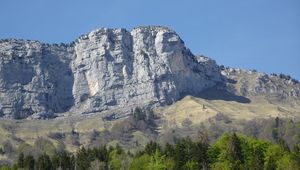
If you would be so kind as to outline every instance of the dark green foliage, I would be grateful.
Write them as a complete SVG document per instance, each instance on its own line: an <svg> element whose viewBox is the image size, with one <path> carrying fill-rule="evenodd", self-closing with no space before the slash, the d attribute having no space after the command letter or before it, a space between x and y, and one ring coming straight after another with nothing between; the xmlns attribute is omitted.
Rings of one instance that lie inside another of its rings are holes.
<svg viewBox="0 0 300 170"><path fill-rule="evenodd" d="M244 163L244 160L242 152L240 140L239 139L235 133L233 133L230 137L228 142L226 150L228 159L233 165L234 167L232 168L237 169L238 169L239 165Z"/></svg>
<svg viewBox="0 0 300 170"><path fill-rule="evenodd" d="M32 155L27 155L26 157L25 155L24 162L24 168L30 170L34 170L35 165L35 161Z"/></svg>
<svg viewBox="0 0 300 170"><path fill-rule="evenodd" d="M271 156L268 160L265 165L265 169L268 170L276 170L276 166L277 168L276 163L276 159L275 158Z"/></svg>
<svg viewBox="0 0 300 170"><path fill-rule="evenodd" d="M254 148L253 151L253 155L251 155L251 159L252 158L249 163L250 167L252 167L253 170L259 170L263 169L264 163L264 151L262 147L256 147L258 148Z"/></svg>
<svg viewBox="0 0 300 170"><path fill-rule="evenodd" d="M280 125L280 121L278 116L277 118L276 116L275 121L274 127L272 131L272 136L273 138L277 143L280 139L279 131Z"/></svg>
<svg viewBox="0 0 300 170"><path fill-rule="evenodd" d="M278 143L284 150L289 152L290 150L284 139L280 138L278 139Z"/></svg>
<svg viewBox="0 0 300 170"><path fill-rule="evenodd" d="M120 145L118 143L115 148L117 154L119 155L123 153L124 151Z"/></svg>
<svg viewBox="0 0 300 170"><path fill-rule="evenodd" d="M65 151L56 152L51 158L45 153L40 155L35 159L31 154L25 155L21 152L13 167L3 165L0 169L10 169L49 170L63 169L61 170L71 170L75 169L80 170L92 169L117 170L121 169L138 170L186 170L229 169L227 170L242 169L264 170L287 169L300 169L300 145L295 145L292 152L287 146L283 140L276 143L260 140L240 134L232 133L234 134L224 134L212 145L208 145L207 141L203 136L200 141L195 141L190 138L185 138L177 139L175 145L167 144L162 148L158 143L152 141L146 145L143 151L135 155L125 151L120 145L107 149L106 146L90 149L84 147L80 148L76 154L72 154Z"/></svg>
<svg viewBox="0 0 300 170"><path fill-rule="evenodd" d="M93 153L95 158L96 158L102 162L108 162L108 151L106 147L107 146L103 146L103 147L96 148L92 150Z"/></svg>
<svg viewBox="0 0 300 170"><path fill-rule="evenodd" d="M82 170L90 168L92 162L96 160L100 161L103 165L104 163L104 167L107 167L108 159L109 152L106 148L106 146L101 147L92 149L86 149L83 147L77 152L76 157L76 161L75 159L76 165L76 169L80 170L81 168ZM124 152L122 148L118 145L116 147L111 149L110 152L115 149L117 153L120 154ZM71 157L68 161L73 162L72 158Z"/></svg>
<svg viewBox="0 0 300 170"><path fill-rule="evenodd" d="M80 149L79 150L76 155L76 163L75 167L76 166L78 170L84 170L89 168L90 166L91 158L88 152L89 150L88 151L83 147Z"/></svg>
<svg viewBox="0 0 300 170"><path fill-rule="evenodd" d="M169 157L173 156L175 153L175 151L174 146L168 143L167 142L164 150L164 154Z"/></svg>
<svg viewBox="0 0 300 170"><path fill-rule="evenodd" d="M147 144L144 151L146 154L150 155L156 152L156 150L162 151L161 150L161 148L158 143L151 141L149 141L151 142Z"/></svg>
<svg viewBox="0 0 300 170"><path fill-rule="evenodd" d="M137 107L138 108L135 108L133 115L133 117L136 122L142 120L144 120L145 122L146 118L146 114L141 108Z"/></svg>
<svg viewBox="0 0 300 170"><path fill-rule="evenodd" d="M24 168L24 156L23 152L21 152L18 157L18 162L17 163L18 167L23 168Z"/></svg>
<svg viewBox="0 0 300 170"><path fill-rule="evenodd" d="M296 145L295 144L294 149L293 156L296 161L297 164L300 168L300 143Z"/></svg>
<svg viewBox="0 0 300 170"><path fill-rule="evenodd" d="M207 153L208 149L208 144L200 142L194 142L189 138L183 138L185 139L181 139L176 143L173 157L176 163L175 165L175 169L183 169L189 164L188 166L194 166L198 167L198 169L204 168L204 169L208 167L208 157Z"/></svg>
<svg viewBox="0 0 300 170"><path fill-rule="evenodd" d="M74 169L74 164L75 160L74 156L69 153L65 152L66 151L62 151L57 153L52 157L52 165L54 169L56 169L60 168L64 170L69 170Z"/></svg>
<svg viewBox="0 0 300 170"><path fill-rule="evenodd" d="M39 170L51 170L53 169L52 164L52 163L49 156L47 154L43 154L39 156L36 164L36 168Z"/></svg>
<svg viewBox="0 0 300 170"><path fill-rule="evenodd" d="M0 153L1 155L5 154L5 153L2 147L0 147Z"/></svg>

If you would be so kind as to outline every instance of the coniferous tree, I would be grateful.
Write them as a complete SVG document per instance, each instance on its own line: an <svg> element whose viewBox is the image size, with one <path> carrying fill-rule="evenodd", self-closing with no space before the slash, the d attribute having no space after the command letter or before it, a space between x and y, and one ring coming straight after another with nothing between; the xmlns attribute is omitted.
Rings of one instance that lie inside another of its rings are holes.
<svg viewBox="0 0 300 170"><path fill-rule="evenodd" d="M253 159L252 160L250 163L251 168L254 170L263 170L264 164L264 150L263 152L262 148L258 147L259 148L255 148L253 154L254 155L251 155Z"/></svg>
<svg viewBox="0 0 300 170"><path fill-rule="evenodd" d="M26 157L25 155L24 162L24 168L30 170L34 170L35 165L35 161L32 155L27 155Z"/></svg>
<svg viewBox="0 0 300 170"><path fill-rule="evenodd" d="M146 121L144 120L146 120L146 115L144 111L139 107L135 108L133 115L133 117L136 122L142 120Z"/></svg>
<svg viewBox="0 0 300 170"><path fill-rule="evenodd" d="M51 170L53 169L52 164L52 163L49 156L48 155L44 153L45 154L40 155L38 158L36 165L38 170Z"/></svg>
<svg viewBox="0 0 300 170"><path fill-rule="evenodd" d="M147 144L144 150L145 153L150 155L154 154L157 150L161 151L161 148L159 144L153 141L149 141L151 142Z"/></svg>
<svg viewBox="0 0 300 170"><path fill-rule="evenodd" d="M233 169L239 169L240 165L244 163L243 155L242 154L241 145L239 139L236 134L237 133L233 133L230 137L227 146L227 154L229 162L231 162L233 165Z"/></svg>
<svg viewBox="0 0 300 170"><path fill-rule="evenodd" d="M265 165L265 169L268 170L276 170L277 168L276 164L276 160L272 155L268 160Z"/></svg>
<svg viewBox="0 0 300 170"><path fill-rule="evenodd" d="M1 155L5 154L5 153L2 147L0 147L0 153Z"/></svg>
<svg viewBox="0 0 300 170"><path fill-rule="evenodd" d="M175 168L176 169L183 169L186 164L192 157L191 153L192 151L192 142L190 138L185 138L187 139L181 139L176 143L175 150L174 159L176 163Z"/></svg>
<svg viewBox="0 0 300 170"><path fill-rule="evenodd" d="M24 155L22 151L19 155L17 164L19 168L24 168Z"/></svg>
<svg viewBox="0 0 300 170"><path fill-rule="evenodd" d="M85 170L89 168L90 167L90 163L89 156L87 150L83 147L77 152L76 157L76 169L81 170Z"/></svg>
<svg viewBox="0 0 300 170"><path fill-rule="evenodd" d="M272 135L273 139L277 142L279 142L280 138L279 131L280 121L278 116L277 118L276 116L275 121L274 127L272 131Z"/></svg>
<svg viewBox="0 0 300 170"><path fill-rule="evenodd" d="M288 146L283 138L279 138L278 141L278 143L285 151L290 152L290 150Z"/></svg>
<svg viewBox="0 0 300 170"><path fill-rule="evenodd" d="M105 168L107 168L109 156L108 154L109 154L107 149L106 146L101 146L103 147L95 148L92 150L94 159L98 160L99 161L101 162L98 162L102 164L100 165Z"/></svg>
<svg viewBox="0 0 300 170"><path fill-rule="evenodd" d="M58 155L59 154L56 154L52 156L51 159L52 164L53 168L53 169L57 169L61 168L60 165L60 159Z"/></svg>
<svg viewBox="0 0 300 170"><path fill-rule="evenodd" d="M52 158L52 164L54 169L56 169L60 168L64 170L69 170L74 169L75 165L74 167L74 160L72 158L73 156L69 153L68 153L65 151L61 151L59 152L55 155Z"/></svg>
<svg viewBox="0 0 300 170"><path fill-rule="evenodd" d="M164 150L164 154L169 157L170 157L174 156L175 152L174 146L168 143L167 142Z"/></svg>
<svg viewBox="0 0 300 170"><path fill-rule="evenodd" d="M294 147L293 156L297 163L300 168L300 142L298 145L297 143Z"/></svg>
<svg viewBox="0 0 300 170"><path fill-rule="evenodd" d="M199 166L199 169L208 169L209 160L208 157L208 153L209 145L206 143L199 141L201 142L197 142L194 144L193 151L193 159L196 160Z"/></svg>

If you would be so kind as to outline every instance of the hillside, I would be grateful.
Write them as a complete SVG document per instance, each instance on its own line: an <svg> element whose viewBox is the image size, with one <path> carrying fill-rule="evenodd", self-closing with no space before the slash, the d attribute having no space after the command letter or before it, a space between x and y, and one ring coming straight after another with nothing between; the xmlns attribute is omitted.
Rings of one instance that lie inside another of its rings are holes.
<svg viewBox="0 0 300 170"><path fill-rule="evenodd" d="M135 153L144 148L147 143L153 140L161 144L170 143L176 143L177 138L189 136L194 140L204 135L213 142L225 132L240 132L253 136L274 141L282 138L286 141L288 146L292 147L300 141L300 83L286 74L273 74L269 75L252 70L236 69L217 65L215 61L205 56L197 56L191 53L177 34L168 28L162 27L138 27L129 32L124 29L113 29L101 28L82 36L72 43L68 44L45 44L37 41L9 39L0 41L0 145L4 153L0 157L2 161L11 161L16 158L16 153L30 153L36 156L46 150L47 154L55 154L57 150L66 150L70 152L76 152L81 146L92 147L106 144L112 146L120 144L127 150Z"/></svg>

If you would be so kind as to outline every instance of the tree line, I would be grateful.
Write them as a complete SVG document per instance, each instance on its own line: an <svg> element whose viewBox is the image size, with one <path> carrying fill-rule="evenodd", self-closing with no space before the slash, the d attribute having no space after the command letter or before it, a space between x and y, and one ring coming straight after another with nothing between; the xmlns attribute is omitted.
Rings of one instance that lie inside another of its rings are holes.
<svg viewBox="0 0 300 170"><path fill-rule="evenodd" d="M209 170L207 169L224 170L228 169L239 170L247 169L262 170L288 169L295 170L300 169L300 144L295 145L292 149L287 146L284 140L279 140L275 143L235 133L225 133L213 144L210 145L205 137L203 137L195 141L189 138L176 139L175 144L167 144L163 146L153 141L147 144L143 150L134 154L127 151L118 145L114 147L103 146L95 148L88 148L82 147L75 153L70 153L66 151L60 151L52 156L43 153L36 157L29 154L20 153L13 165L2 165L0 170L14 170L18 169L39 170L89 170L87 169L110 170L128 169L131 170L196 170L200 169Z"/></svg>

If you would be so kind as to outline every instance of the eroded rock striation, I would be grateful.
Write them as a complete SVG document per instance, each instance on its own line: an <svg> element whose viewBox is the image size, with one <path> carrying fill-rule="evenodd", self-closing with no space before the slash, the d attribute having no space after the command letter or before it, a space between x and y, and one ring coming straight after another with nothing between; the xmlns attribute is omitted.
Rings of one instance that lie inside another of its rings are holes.
<svg viewBox="0 0 300 170"><path fill-rule="evenodd" d="M137 27L130 32L124 29L113 29L101 28L81 37L71 44L54 45L44 44L37 41L17 40L0 40L0 113L2 117L13 118L50 118L56 114L69 111L83 113L100 112L106 110L118 108L127 108L139 106L159 106L171 104L187 94L194 95L223 81L219 66L213 60L200 56L196 57L185 47L184 43L174 31L164 27Z"/></svg>

